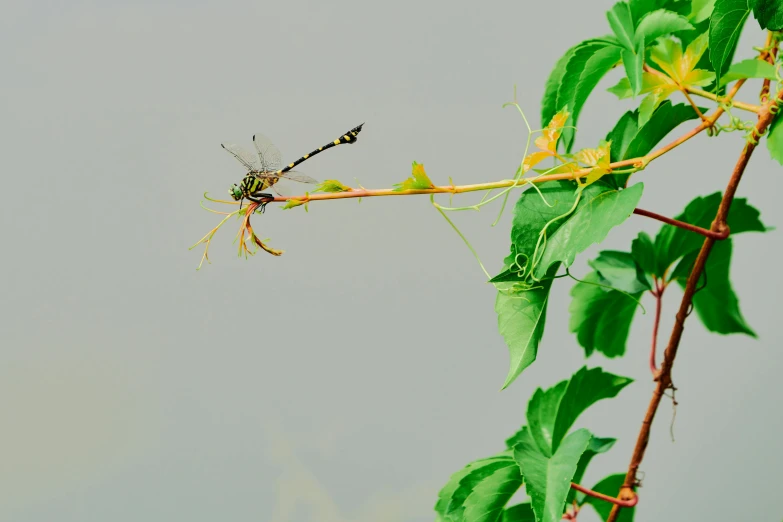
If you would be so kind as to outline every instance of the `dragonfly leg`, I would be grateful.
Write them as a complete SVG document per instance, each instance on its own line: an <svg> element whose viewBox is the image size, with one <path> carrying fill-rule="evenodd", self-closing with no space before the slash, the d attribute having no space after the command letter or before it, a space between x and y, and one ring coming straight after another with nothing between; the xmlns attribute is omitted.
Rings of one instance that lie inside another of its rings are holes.
<svg viewBox="0 0 783 522"><path fill-rule="evenodd" d="M260 205L261 214L265 212L265 208L268 203L274 199L274 195L267 193L257 193L247 197L249 200Z"/></svg>

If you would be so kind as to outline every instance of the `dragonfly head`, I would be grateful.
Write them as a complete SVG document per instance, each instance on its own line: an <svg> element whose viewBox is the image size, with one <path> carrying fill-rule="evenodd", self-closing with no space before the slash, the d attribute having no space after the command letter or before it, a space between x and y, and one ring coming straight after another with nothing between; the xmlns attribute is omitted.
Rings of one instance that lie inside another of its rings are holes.
<svg viewBox="0 0 783 522"><path fill-rule="evenodd" d="M237 184L233 184L229 189L229 193L234 200L239 201L243 196L241 188Z"/></svg>

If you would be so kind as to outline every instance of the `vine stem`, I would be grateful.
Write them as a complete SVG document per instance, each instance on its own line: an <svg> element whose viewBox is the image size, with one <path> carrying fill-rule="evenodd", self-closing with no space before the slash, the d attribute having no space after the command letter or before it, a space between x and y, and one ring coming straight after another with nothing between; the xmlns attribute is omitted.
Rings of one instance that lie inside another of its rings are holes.
<svg viewBox="0 0 783 522"><path fill-rule="evenodd" d="M575 483L571 482L570 488L590 496L607 502L624 507L634 507L638 502L638 496L634 495L633 499L625 500L621 500L589 489Z"/></svg>
<svg viewBox="0 0 783 522"><path fill-rule="evenodd" d="M435 186L425 189L396 190L392 189L375 189L353 188L348 191L342 192L307 194L292 197L282 196L276 196L267 202L285 202L291 200L295 200L303 203L312 201L338 199L391 196L402 196L422 194L433 194L444 193L453 194L496 189L525 185L531 183L543 183L549 181L575 179L587 176L592 171L594 167L587 167L572 172L542 175L532 178L513 179L494 182L457 186L453 185ZM719 107L710 115L705 117L701 124L677 139L662 147L644 156L614 162L609 164L609 171L623 167L645 168L647 164L687 141L706 129L712 127L725 111L724 107ZM733 98L744 83L746 79L739 79L721 101L725 103L732 103ZM766 52L761 54L760 59L766 60L770 53Z"/></svg>
<svg viewBox="0 0 783 522"><path fill-rule="evenodd" d="M702 274L709 255L716 241L714 237L706 237L688 278L672 332L666 348L661 366L656 378L656 386L644 417L623 485L617 498L628 501L636 495L634 491L638 469L643 459L650 435L653 420L665 391L673 387L671 374L673 365L683 333L685 321L689 314L697 284ZM765 132L775 115L770 109L779 104L783 104L783 88L775 98L763 105L757 122L739 157L725 191L711 228L714 232L719 233L727 229L726 219L744 171L761 135ZM621 507L615 504L606 522L615 522L619 514Z"/></svg>
<svg viewBox="0 0 783 522"><path fill-rule="evenodd" d="M653 275L655 287L653 294L656 300L656 310L653 328L652 339L649 364L651 372L654 378L656 377L658 372L656 360L656 350L658 333L662 308L662 299L665 286L662 280L660 281Z"/></svg>
<svg viewBox="0 0 783 522"><path fill-rule="evenodd" d="M635 214L655 219L673 226L685 229L696 233L706 237L711 237L718 240L726 239L729 235L729 231L728 227L724 230L720 232L716 232L709 230L684 222L663 216L659 214L639 208L635 208L633 212Z"/></svg>

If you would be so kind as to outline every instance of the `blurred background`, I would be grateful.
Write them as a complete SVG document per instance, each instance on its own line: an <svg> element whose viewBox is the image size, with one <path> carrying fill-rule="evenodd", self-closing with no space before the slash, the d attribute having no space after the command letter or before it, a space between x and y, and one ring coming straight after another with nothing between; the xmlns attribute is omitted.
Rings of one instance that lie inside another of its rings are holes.
<svg viewBox="0 0 783 522"><path fill-rule="evenodd" d="M237 259L232 222L217 235L210 250L212 264L196 272L202 251L187 249L220 220L199 207L204 191L220 198L245 172L218 144L228 140L248 145L256 131L270 136L289 162L365 121L359 143L320 155L301 167L311 177L383 189L406 178L415 159L436 183L476 183L512 177L523 152L526 130L516 111L502 108L517 84L519 101L536 127L545 80L556 60L574 43L610 32L604 15L613 2L255 2L251 1L75 2L13 2L4 8L0 34L3 73L0 113L3 245L0 261L0 520L17 522L113 520L415 522L431 520L438 490L465 463L497 452L522 423L529 394L568 377L585 363L583 352L567 329L570 282L561 279L554 287L538 361L502 393L509 355L495 325L494 293L467 247L423 197L328 201L285 212L272 205L254 227L285 255ZM645 461L637 520L779 520L781 403L779 232L737 236L731 275L745 316L760 338L708 334L694 316L689 320L674 373L679 404L671 442L671 401L660 408ZM625 470L652 387L646 363L652 316L636 316L626 358L610 360L596 354L586 363L637 379L616 400L600 402L577 422L600 436L620 439L612 451L594 460L584 482L589 486L608 474ZM694 197L723 189L743 144L738 132L714 140L702 135L658 160L636 178L646 185L641 207L673 217ZM782 172L763 147L757 150L739 190L773 227L783 223ZM498 206L478 213L450 214L493 272L508 252L510 212L492 229ZM602 80L582 112L576 146L595 146L633 101L618 102L604 89L617 82L619 72ZM633 215L600 248L627 250L639 230L656 233L659 224ZM765 38L750 19L737 58L749 57ZM666 340L681 293L674 288L666 295L661 337ZM573 273L584 276L596 245L576 262ZM751 81L739 98L754 103L760 83ZM477 194L455 197L455 205L477 202ZM598 520L589 507L579 521Z"/></svg>

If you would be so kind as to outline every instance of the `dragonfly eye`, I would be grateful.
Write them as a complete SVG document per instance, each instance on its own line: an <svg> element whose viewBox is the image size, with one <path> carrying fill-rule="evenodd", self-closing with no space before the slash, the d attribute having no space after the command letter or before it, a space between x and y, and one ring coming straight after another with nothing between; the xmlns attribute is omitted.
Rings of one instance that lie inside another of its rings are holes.
<svg viewBox="0 0 783 522"><path fill-rule="evenodd" d="M233 184L230 188L228 192L234 200L238 200L242 199L242 192L240 188L237 184Z"/></svg>

